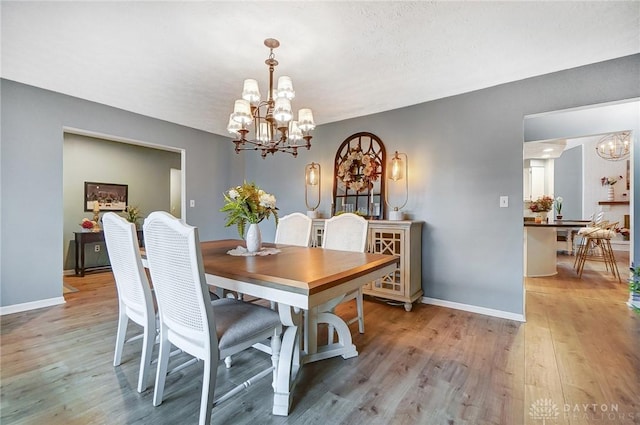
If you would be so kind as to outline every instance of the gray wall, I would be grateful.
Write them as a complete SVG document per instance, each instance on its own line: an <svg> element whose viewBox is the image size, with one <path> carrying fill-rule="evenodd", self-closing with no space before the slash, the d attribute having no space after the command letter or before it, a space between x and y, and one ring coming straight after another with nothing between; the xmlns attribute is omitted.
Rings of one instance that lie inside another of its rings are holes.
<svg viewBox="0 0 640 425"><path fill-rule="evenodd" d="M573 148L565 150L560 157L554 160L554 194L563 198L562 216L566 219L572 218L579 219L583 217L582 205L583 181L582 158L583 146L577 146ZM554 205L554 216L556 214Z"/></svg>
<svg viewBox="0 0 640 425"><path fill-rule="evenodd" d="M73 270L75 263L75 255L74 232L82 231L79 225L83 218L93 218L93 212L84 212L84 181L127 184L129 205L139 207L144 217L151 211L162 210L170 212L170 168L181 169L181 157L180 153L90 137L66 132L64 136L63 154L64 262L64 270ZM85 266L108 264L108 256L105 250L95 253L92 246L86 246Z"/></svg>
<svg viewBox="0 0 640 425"><path fill-rule="evenodd" d="M0 236L2 249L0 261L0 306L6 306L62 297L63 254L64 240L63 203L63 128L68 127L159 145L186 149L186 198L196 200L196 208L187 208L185 218L189 223L199 227L202 239L209 239L233 236L233 232L223 226L224 217L218 213L222 191L244 174L244 157L233 154L228 145L227 138L153 119L117 109L2 79L1 84L1 187Z"/></svg>
<svg viewBox="0 0 640 425"><path fill-rule="evenodd" d="M423 242L422 287L427 297L519 314L523 314L523 255L522 200L523 120L526 115L640 96L640 54L615 60L529 79L392 111L321 126L315 130L311 151L301 153L297 161L284 157L261 159L257 156L247 156L247 175L286 199L278 205L286 211L304 211L303 165L312 161L320 163L323 170L323 197L319 210L326 215L330 211L332 165L336 149L347 136L360 131L372 132L383 140L388 152L397 151L408 153L410 181L408 211L412 219L424 221ZM509 208L499 208L500 195L509 195Z"/></svg>
<svg viewBox="0 0 640 425"><path fill-rule="evenodd" d="M227 139L84 101L2 80L2 224L2 306L60 296L62 268L62 126L68 126L186 149L187 199L196 199L196 208L187 208L186 221L200 227L202 239L235 236L235 229L222 227L224 216L218 212L223 190L248 178L276 195L281 214L304 210L304 187L302 183L304 164L313 161L321 163L323 171L323 197L320 210L327 215L330 207L332 163L338 145L349 135L361 131L369 131L381 137L389 151L397 150L409 154L410 198L406 209L413 219L424 221L422 283L426 296L438 299L517 314L524 313L523 298L522 162L523 120L526 115L640 96L640 55L628 57L521 81L388 112L321 126L316 129L311 150L300 153L297 160L281 154L263 160L253 152L236 155ZM38 257L39 268L31 267L34 239L47 254ZM47 185L42 199L23 195L32 192L44 181ZM263 223L265 240L272 240L273 220ZM509 208L498 208L500 195L509 195ZM39 223L36 227L23 227L25 220Z"/></svg>

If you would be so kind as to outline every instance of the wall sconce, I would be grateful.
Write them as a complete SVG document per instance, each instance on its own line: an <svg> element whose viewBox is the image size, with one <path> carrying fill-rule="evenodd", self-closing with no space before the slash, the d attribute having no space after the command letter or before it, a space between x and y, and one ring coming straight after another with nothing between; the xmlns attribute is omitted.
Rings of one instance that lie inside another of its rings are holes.
<svg viewBox="0 0 640 425"><path fill-rule="evenodd" d="M385 201L390 208L388 216L389 220L404 220L404 214L400 209L404 207L408 201L408 166L407 155L396 151L388 164L387 171L387 177L390 181L387 186L387 190L385 196ZM392 196L391 192L395 192Z"/></svg>
<svg viewBox="0 0 640 425"><path fill-rule="evenodd" d="M313 162L305 166L305 202L307 209L307 216L311 218L318 218L318 213L317 209L320 203L321 185L321 174L320 165ZM318 198L314 204L310 204L309 197L314 198Z"/></svg>

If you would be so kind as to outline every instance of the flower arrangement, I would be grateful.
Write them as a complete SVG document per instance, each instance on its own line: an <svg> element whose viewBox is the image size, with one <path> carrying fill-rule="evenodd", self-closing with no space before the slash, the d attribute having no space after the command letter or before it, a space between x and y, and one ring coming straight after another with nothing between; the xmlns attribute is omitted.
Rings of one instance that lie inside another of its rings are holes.
<svg viewBox="0 0 640 425"><path fill-rule="evenodd" d="M352 148L348 153L343 162L339 165L337 173L339 180L349 189L359 192L373 188L373 183L379 179L381 166L378 160L373 156L362 152L360 148Z"/></svg>
<svg viewBox="0 0 640 425"><path fill-rule="evenodd" d="M549 196L545 195L540 197L536 200L531 202L529 209L533 212L547 212L551 210L554 203L554 199Z"/></svg>
<svg viewBox="0 0 640 425"><path fill-rule="evenodd" d="M258 187L254 182L250 183L244 182L244 184L230 189L224 193L225 205L219 211L227 213L226 227L236 224L240 236L244 237L245 228L247 223L256 224L273 215L277 226L278 219L275 196L266 192Z"/></svg>
<svg viewBox="0 0 640 425"><path fill-rule="evenodd" d="M80 226L84 229L93 229L96 225L97 223L86 218L83 218L81 224L80 222Z"/></svg>
<svg viewBox="0 0 640 425"><path fill-rule="evenodd" d="M563 198L559 196L555 200L555 208L557 215L561 215L562 208Z"/></svg>
<svg viewBox="0 0 640 425"><path fill-rule="evenodd" d="M132 223L137 224L138 220L139 220L144 217L141 215L139 207L135 206L131 206L127 205L124 210L125 216L124 218L128 221Z"/></svg>
<svg viewBox="0 0 640 425"><path fill-rule="evenodd" d="M606 176L601 178L601 182L602 186L604 186L608 185L613 186L619 180L623 179L623 176L610 176L606 177Z"/></svg>

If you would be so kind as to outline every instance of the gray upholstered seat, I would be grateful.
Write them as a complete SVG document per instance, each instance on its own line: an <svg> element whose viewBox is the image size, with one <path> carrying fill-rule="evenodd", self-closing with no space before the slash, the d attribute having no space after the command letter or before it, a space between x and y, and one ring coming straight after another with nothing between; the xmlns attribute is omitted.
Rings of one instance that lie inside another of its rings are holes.
<svg viewBox="0 0 640 425"><path fill-rule="evenodd" d="M238 345L250 341L267 330L272 330L281 324L278 314L266 307L255 305L234 299L230 298L225 298L212 301L213 312L216 319L216 333L218 337L218 345L221 350L231 346Z"/></svg>

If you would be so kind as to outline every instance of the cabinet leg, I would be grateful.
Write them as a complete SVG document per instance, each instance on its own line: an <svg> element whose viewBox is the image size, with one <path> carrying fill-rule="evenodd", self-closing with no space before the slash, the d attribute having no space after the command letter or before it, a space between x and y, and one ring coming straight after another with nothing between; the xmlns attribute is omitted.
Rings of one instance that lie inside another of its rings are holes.
<svg viewBox="0 0 640 425"><path fill-rule="evenodd" d="M407 312L410 312L412 310L413 304L411 303L404 303L404 307Z"/></svg>

